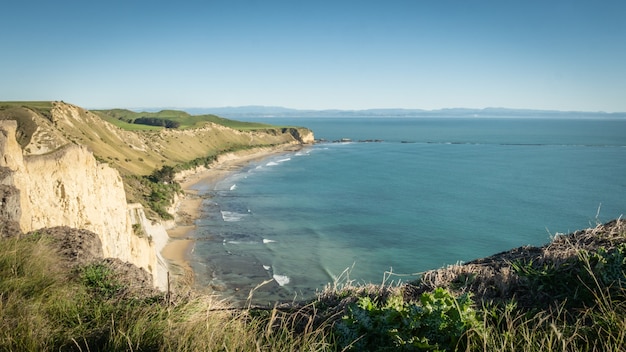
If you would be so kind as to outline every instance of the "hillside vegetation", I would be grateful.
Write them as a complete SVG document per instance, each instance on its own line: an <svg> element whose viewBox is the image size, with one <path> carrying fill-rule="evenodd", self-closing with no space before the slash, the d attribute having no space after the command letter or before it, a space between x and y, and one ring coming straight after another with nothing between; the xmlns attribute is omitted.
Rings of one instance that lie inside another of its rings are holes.
<svg viewBox="0 0 626 352"><path fill-rule="evenodd" d="M96 157L120 170L121 174L147 175L164 165L176 165L214 154L222 153L226 151L259 146L269 146L296 141L289 128L233 121L210 115L192 116L182 111L164 111L157 113L137 113L126 110L100 110L95 113L70 104L59 102L0 102L0 119L14 119L18 121L18 129L24 134L20 141L26 153L33 154L47 153L67 143L73 143L87 146L92 150ZM175 129L166 129L161 127L134 124L126 122L143 116L175 120L180 123L180 127Z"/></svg>
<svg viewBox="0 0 626 352"><path fill-rule="evenodd" d="M217 124L239 130L250 130L271 129L276 127L268 124L245 122L228 119L209 114L201 115L192 115L182 111L172 110L164 110L157 112L136 112L124 109L113 109L109 110L91 110L107 121L125 129L134 130L145 130L143 129L158 130L163 127L154 126L146 127L150 125L136 121L140 119L153 119L165 121L171 121L179 124L174 128L185 129L202 127L208 122ZM158 126L165 126L165 124L161 124Z"/></svg>
<svg viewBox="0 0 626 352"><path fill-rule="evenodd" d="M26 155L39 155L53 152L69 144L87 146L99 161L107 163L119 171L125 182L128 201L141 203L163 217L168 216L164 209L178 189L175 185L164 186L162 180L150 176L164 168L172 168L177 171L202 165L208 165L221 154L250 148L267 147L303 142L303 136L312 136L312 132L304 128L276 126L239 122L210 115L193 116L181 111L164 111L156 113L137 113L126 110L100 110L95 113L64 102L0 102L0 120L9 119L18 121L17 138ZM176 121L178 128L168 128L131 123L140 117Z"/></svg>
<svg viewBox="0 0 626 352"><path fill-rule="evenodd" d="M167 293L152 290L153 278L144 270L114 258L103 258L101 235L85 230L59 226L22 234L18 228L5 227L0 240L0 351L557 351L625 351L626 339L626 222L620 219L566 235L558 235L544 247L521 247L463 264L426 272L416 282L357 285L349 281L331 282L315 299L304 302L289 302L263 307L237 307L224 300L192 293L190 287L180 286ZM207 165L220 153L241 149L301 142L308 130L282 127L239 130L213 122L185 127L130 131L117 127L92 112L62 102L0 103L0 119L17 120L17 138L26 158L57 153L71 143L90 148L100 161L116 166L125 181L129 200L147 202L157 215L165 216L169 200L178 190L172 176L179 168ZM164 112L160 118L174 118L173 113ZM11 138L13 154L20 151ZM6 203L20 193L2 199Z"/></svg>
<svg viewBox="0 0 626 352"><path fill-rule="evenodd" d="M77 235L64 236L62 229L0 240L0 350L9 351L378 351L623 351L626 341L626 222L619 220L558 238L542 248L523 247L472 263L428 272L417 282L405 284L357 285L347 282L330 284L315 300L268 307L233 308L214 297L192 295L178 296L137 290L136 279L123 274L119 266L94 258L87 260L68 249L67 240ZM83 252L89 234L83 232L80 243ZM493 272L506 273L506 280L494 279Z"/></svg>

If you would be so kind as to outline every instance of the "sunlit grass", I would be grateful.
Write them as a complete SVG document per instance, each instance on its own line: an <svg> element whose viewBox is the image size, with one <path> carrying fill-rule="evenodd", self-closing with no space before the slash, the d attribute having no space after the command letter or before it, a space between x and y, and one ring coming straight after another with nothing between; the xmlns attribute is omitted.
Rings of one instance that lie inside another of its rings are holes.
<svg viewBox="0 0 626 352"><path fill-rule="evenodd" d="M112 110L94 110L92 111L107 121L121 128L132 131L139 130L159 130L164 127L148 126L131 122L142 117L154 118L173 121L179 124L178 129L187 129L203 127L207 123L213 123L238 130L249 131L272 128L276 128L276 126L262 123L246 122L229 119L210 114L200 115L191 115L183 111L171 110L165 110L157 112L137 112L121 109L116 109Z"/></svg>
<svg viewBox="0 0 626 352"><path fill-rule="evenodd" d="M168 305L160 296L137 299L104 295L93 287L99 285L92 280L82 280L80 270L63 271L63 262L55 253L49 239L30 237L2 239L0 243L0 351L56 351L60 350L101 351L297 351L306 350L317 351L330 350L325 329L312 329L312 323L301 323L302 318L296 312L285 313L278 310L261 311L233 309L222 301L213 297L203 296L179 299ZM103 280L114 280L116 278L103 276Z"/></svg>
<svg viewBox="0 0 626 352"><path fill-rule="evenodd" d="M75 269L56 254L56 242L44 236L25 235L21 238L0 239L0 351L274 351L421 351L437 345L439 350L484 351L622 351L626 345L626 290L620 280L609 282L605 271L597 271L622 256L619 243L609 250L579 252L575 275L568 277L571 293L585 291L584 299L571 303L568 297L534 307L518 305L518 296L505 301L468 300L443 289L428 292L418 300L407 291L407 284L356 285L348 279L328 285L313 301L265 309L252 307L235 308L217 297L196 295L175 298L168 303L162 295L139 298L116 294L125 283L118 280L117 276L95 263ZM619 241L624 235L622 225L619 229L610 239ZM456 333L451 337L432 335L436 331ZM613 275L621 275L626 264L622 261ZM357 326L354 336L344 333ZM538 281L528 280L527 284L534 285Z"/></svg>

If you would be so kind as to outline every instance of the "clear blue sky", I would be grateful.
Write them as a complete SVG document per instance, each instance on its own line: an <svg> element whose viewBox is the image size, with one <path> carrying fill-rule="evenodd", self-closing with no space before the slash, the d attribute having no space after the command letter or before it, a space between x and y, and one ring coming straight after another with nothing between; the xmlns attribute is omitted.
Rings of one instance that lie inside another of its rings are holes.
<svg viewBox="0 0 626 352"><path fill-rule="evenodd" d="M428 109L459 107L475 108L496 107L619 112L626 111L626 0L418 0L356 1L296 0L146 1L140 0L56 1L9 0L0 7L0 100L62 100L89 108L136 107L206 107L266 105L305 109L419 108Z"/></svg>

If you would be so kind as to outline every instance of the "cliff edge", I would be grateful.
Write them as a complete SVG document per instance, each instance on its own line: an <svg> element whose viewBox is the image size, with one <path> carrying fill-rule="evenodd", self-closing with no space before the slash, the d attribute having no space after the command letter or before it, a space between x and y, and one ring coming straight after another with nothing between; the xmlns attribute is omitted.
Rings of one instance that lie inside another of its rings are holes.
<svg viewBox="0 0 626 352"><path fill-rule="evenodd" d="M147 220L141 206L127 204L124 186L119 172L106 164L98 162L92 153L84 146L69 144L46 154L23 156L23 152L17 141L17 122L13 120L0 121L0 183L3 197L0 206L0 214L7 230L18 229L23 233L51 227L64 226L92 231L98 235L102 245L102 252L104 257L116 258L133 264L151 273L154 286L160 289L165 289L167 284L167 267L160 253L168 238L165 229L161 226L155 226ZM149 228L148 236L141 237L134 234L133 223Z"/></svg>
<svg viewBox="0 0 626 352"><path fill-rule="evenodd" d="M312 143L314 139L312 131L304 128L274 128L251 130L240 130L213 122L208 122L185 129L126 130L107 121L98 114L64 102L0 102L0 235L23 233L61 226L92 231L97 234L102 245L102 255L107 258L117 258L146 270L152 278L154 286L162 290L167 288L167 264L160 254L169 239L165 226L170 225L136 202L141 201L126 180L146 176L164 166L175 166L240 148L260 147L276 145ZM235 122L215 117L215 121Z"/></svg>

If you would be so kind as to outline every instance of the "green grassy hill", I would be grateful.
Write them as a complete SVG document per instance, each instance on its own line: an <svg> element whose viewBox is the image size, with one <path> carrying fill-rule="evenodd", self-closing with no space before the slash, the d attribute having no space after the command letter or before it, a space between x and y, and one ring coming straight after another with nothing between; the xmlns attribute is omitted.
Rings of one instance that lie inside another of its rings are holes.
<svg viewBox="0 0 626 352"><path fill-rule="evenodd" d="M258 146L270 146L294 141L293 136L281 127L264 124L241 122L210 115L193 116L181 111L167 110L155 113L140 113L122 109L89 111L73 105L60 102L0 102L0 119L14 119L18 121L18 132L22 137L20 141L27 154L31 153L48 152L68 143L84 145L90 148L99 159L112 165L124 174L147 175L165 165L176 165L227 151ZM141 117L152 117L160 119L169 119L179 123L180 127L173 129L131 123Z"/></svg>
<svg viewBox="0 0 626 352"><path fill-rule="evenodd" d="M91 110L107 121L125 129L134 130L143 130L145 129L158 130L164 127L151 126L147 126L135 122L141 118L154 118L173 121L180 124L179 129L199 128L203 126L208 122L218 124L227 127L242 131L252 131L277 127L268 124L245 122L227 119L214 115L191 115L183 111L171 110L164 110L157 112L138 112L122 109L114 109L110 110Z"/></svg>
<svg viewBox="0 0 626 352"><path fill-rule="evenodd" d="M192 116L182 111L163 111L156 113L137 113L126 110L103 110L92 112L64 102L0 102L0 120L9 119L18 121L17 138L26 156L49 153L69 144L81 145L90 149L99 161L107 163L118 170L124 179L129 202L139 202L151 208L148 199L155 194L162 195L166 198L156 197L160 205L158 213L162 216L168 216L162 211L173 191L155 190L155 185L148 176L165 167L173 168L177 171L186 168L208 164L223 153L259 147L269 147L298 142L295 131L308 132L303 128L288 128L235 121L211 115ZM177 128L167 128L131 123L141 116L174 120L181 125Z"/></svg>

